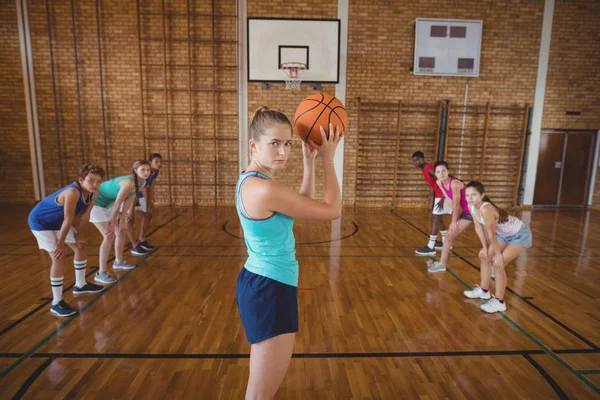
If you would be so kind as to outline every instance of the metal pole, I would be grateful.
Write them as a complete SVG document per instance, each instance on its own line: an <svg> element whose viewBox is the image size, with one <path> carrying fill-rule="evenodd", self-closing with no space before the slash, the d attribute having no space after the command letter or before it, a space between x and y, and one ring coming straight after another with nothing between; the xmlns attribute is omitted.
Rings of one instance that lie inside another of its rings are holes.
<svg viewBox="0 0 600 400"><path fill-rule="evenodd" d="M216 47L217 43L216 36L215 0L212 0L211 4L212 10L212 37L213 41L212 46L212 58L213 80L213 126L214 148L214 198L215 206L217 206L218 196L217 194L218 190L218 158L217 127L216 121L217 115L217 87L216 76L217 70L216 65L217 61L216 56Z"/></svg>
<svg viewBox="0 0 600 400"><path fill-rule="evenodd" d="M75 11L74 0L71 0L72 31L74 51L74 57L76 80L77 97L78 113L78 122L80 138L81 166L85 161L85 155L83 135L82 124L81 98L80 91L80 82L78 66L78 61L77 40L75 18Z"/></svg>
<svg viewBox="0 0 600 400"><path fill-rule="evenodd" d="M107 178L110 178L109 165L108 161L109 157L108 152L108 147L106 126L104 93L103 82L102 52L101 37L101 29L99 11L99 1L101 0L96 0L96 14L97 36L98 49L99 67L100 88L101 100L102 122L104 142L105 160L105 170Z"/></svg>
<svg viewBox="0 0 600 400"><path fill-rule="evenodd" d="M49 0L46 0L45 4L46 6L46 10L48 30L48 35L52 81L52 88L54 107L55 120L57 140L58 166L59 166L61 187L65 185L62 158L62 150L60 128L59 118L58 113L57 96L54 61L53 42L52 29L51 24Z"/></svg>
<svg viewBox="0 0 600 400"><path fill-rule="evenodd" d="M143 139L143 156L144 160L148 155L147 150L147 143L145 131L144 99L143 80L142 52L141 29L141 19L140 4L140 0L136 0L137 6L137 13L138 33L139 55L139 64L140 84L140 88L141 116L141 123Z"/></svg>
<svg viewBox="0 0 600 400"><path fill-rule="evenodd" d="M191 13L192 13L189 0L187 0L187 22L188 44L188 98L189 120L190 149L191 153L190 157L191 163L192 200L193 204L192 203L193 209L196 205L195 192L195 177L194 173L195 165L195 156L194 158L195 144L193 138L193 117L192 88L192 66L191 68L192 60L192 46L191 23Z"/></svg>
<svg viewBox="0 0 600 400"><path fill-rule="evenodd" d="M172 178L172 169L174 165L171 155L170 133L169 126L169 100L168 89L167 66L167 56L166 45L167 41L166 30L166 15L165 0L162 0L162 15L163 47L163 61L164 83L165 107L166 134L167 140L167 150L169 162L169 169L168 173L169 179L169 204L173 206L172 185L173 187Z"/></svg>
<svg viewBox="0 0 600 400"><path fill-rule="evenodd" d="M394 209L396 200L397 178L398 161L398 157L400 140L400 127L402 111L402 102L401 99L398 103L397 127L396 130L396 138L395 155L394 162L393 187L392 206L392 210Z"/></svg>
<svg viewBox="0 0 600 400"><path fill-rule="evenodd" d="M489 128L489 121L491 114L491 103L488 101L486 105L486 112L484 122L484 128L483 137L482 150L480 155L479 180L481 181L483 180L484 164L485 155L487 148L487 140Z"/></svg>
<svg viewBox="0 0 600 400"><path fill-rule="evenodd" d="M532 109L527 103L524 108L522 126L520 151L521 157L521 161L519 165L515 181L515 185L513 195L513 206L520 204L521 199L520 193L523 183L524 174L522 174L524 168L526 163L526 156L525 152L527 139L530 133L531 119Z"/></svg>

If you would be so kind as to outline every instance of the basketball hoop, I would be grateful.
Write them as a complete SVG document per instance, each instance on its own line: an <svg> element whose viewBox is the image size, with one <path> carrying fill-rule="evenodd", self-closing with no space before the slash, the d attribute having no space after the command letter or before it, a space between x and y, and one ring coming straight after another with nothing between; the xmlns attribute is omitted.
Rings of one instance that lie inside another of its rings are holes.
<svg viewBox="0 0 600 400"><path fill-rule="evenodd" d="M283 69L286 74L287 78L285 79L286 85L286 89L299 90L302 79L302 75L307 68L306 64L297 62L288 62L280 64L280 69Z"/></svg>

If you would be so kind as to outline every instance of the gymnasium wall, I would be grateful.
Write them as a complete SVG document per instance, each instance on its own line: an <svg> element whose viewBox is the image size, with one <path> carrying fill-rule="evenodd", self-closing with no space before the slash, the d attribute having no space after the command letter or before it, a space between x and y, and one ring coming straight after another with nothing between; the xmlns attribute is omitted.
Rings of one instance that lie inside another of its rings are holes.
<svg viewBox="0 0 600 400"><path fill-rule="evenodd" d="M34 194L29 146L28 130L26 116L25 102L18 35L18 27L15 2L7 2L0 7L0 134L1 140L0 149L0 202L33 202Z"/></svg>
<svg viewBox="0 0 600 400"><path fill-rule="evenodd" d="M82 162L99 164L113 177L130 173L132 163L154 152L160 152L164 158L162 175L155 188L157 204L231 204L237 175L237 57L236 5L234 1L190 1L189 13L186 0L165 0L166 16L164 30L169 39L164 47L161 1L140 1L140 24L136 2L100 1L98 10L95 1L75 1L73 10L69 1L30 0L29 8L45 180L47 195L74 179ZM10 183L20 194L14 202L31 202L33 198L30 181L31 173L22 174L17 163L12 163L2 172L9 176L23 176L24 184ZM3 91L1 96L24 96L19 73L21 64L3 57L3 68L16 69L10 76L11 90ZM2 37L11 43L10 58L19 59L16 12L3 6L2 15L15 29ZM24 104L19 108L22 118L8 123L16 125L10 132L26 128ZM29 157L28 148L24 146L17 157ZM17 138L27 145L26 131ZM192 38L192 47L188 49L188 37ZM166 78L169 90L164 92Z"/></svg>
<svg viewBox="0 0 600 400"><path fill-rule="evenodd" d="M475 0L454 2L420 1L373 2L366 0L350 1L350 8L347 100L352 119L346 146L344 177L344 198L346 203L353 202L358 193L357 203L391 205L391 191L381 190L372 197L355 190L357 167L349 161L356 159L358 95L362 102L399 102L408 104L435 106L439 101L450 100L449 136L454 150L449 151L446 158L450 165L450 173L464 180L479 178L480 154L485 106L487 102L496 107L523 107L526 103L533 104L544 1L483 2ZM472 19L483 20L480 74L478 78L417 76L409 72L413 64L414 34L414 22L416 18ZM412 168L410 157L415 150L424 150L427 161L435 161L433 137L436 128L435 113L403 112L396 175L400 205L422 205L430 191L419 172ZM519 136L521 117L503 117L491 118L489 128L497 130L496 136L511 134L513 142ZM483 180L492 196L502 195L502 203L509 202L513 187L496 176L490 182L484 173ZM467 105L480 108L468 110L463 131L461 112L467 83L469 87ZM397 124L396 116L388 114L382 117L390 119L387 130L394 132ZM388 162L386 167L381 167L380 175L391 175L392 162ZM507 174L515 174L516 158L510 166L506 164ZM381 145L376 151L389 154L391 149ZM373 121L380 131L385 130L383 121ZM361 130L370 130L361 120ZM492 156L493 148L489 146L487 155ZM402 141L403 130L409 140ZM362 173L360 163L357 172ZM486 171L494 168L486 165Z"/></svg>
<svg viewBox="0 0 600 400"><path fill-rule="evenodd" d="M299 18L337 18L337 1L333 0L317 1L318 0L299 1L265 0L249 0L247 4L247 17ZM300 90L285 90L285 84L272 84L269 90L262 90L262 83L248 82L248 117L250 122L255 110L263 105L285 113L292 123L296 108L301 100L316 92L311 86L303 85ZM278 180L292 187L299 189L302 181L303 171L302 141L294 134L291 154L285 169L277 175ZM323 195L323 176L320 162L317 158L316 165L316 192L318 199ZM323 85L323 91L335 94L335 84Z"/></svg>
<svg viewBox="0 0 600 400"><path fill-rule="evenodd" d="M97 26L95 2L75 2L75 27L77 43L81 123L79 117L74 57L72 11L69 2L49 0L55 76L55 94L52 85L46 0L29 0L39 114L47 194L73 179L82 159L108 167L111 177L128 173L131 162L157 150L168 159L157 187L157 202L180 204L231 204L237 172L237 96L235 58L236 22L230 16L237 13L235 1L215 0L215 14L226 16L216 19L213 33L211 0L190 0L193 14L190 34L198 39L191 56L193 93L188 82L187 13L185 0L166 0L167 11L176 14L167 19L166 33L175 39L166 46L168 87L177 88L165 97L162 40L142 40L142 62L158 66L140 66L140 45L136 2L100 1L100 28L105 116L103 128ZM449 99L451 107L461 107L468 82L468 105L479 112L467 117L465 135L455 112L450 120L454 136L448 159L455 171L460 163L463 180L479 177L478 133L484 124L481 111L489 101L491 107L516 109L533 103L544 1L483 2L474 0L454 2L422 1L373 2L368 0L349 1L348 73L346 101L351 125L345 141L344 204L390 205L389 181L378 187L375 178L368 190L386 195L356 201L359 102L402 103L406 112L402 113L397 169L398 205L421 205L428 191L419 173L408 162L413 150L425 149L429 160L433 159L436 110L442 100ZM600 108L594 101L600 91L598 72L598 34L594 25L599 6L592 0L556 1L543 128L600 128ZM13 2L5 2L0 11L2 22L2 88L1 97L3 138L0 201L32 203L33 195L15 8ZM476 78L448 78L411 75L414 39L414 18L484 19L480 77ZM249 0L247 16L337 18L337 0L287 2ZM284 111L292 120L296 104L314 89L303 86L300 91L286 91L281 83L263 91L260 83L248 83L248 118L261 104ZM299 188L302 175L301 143L295 138L291 160L280 180ZM490 118L490 134L499 138L504 130L517 138L521 128L521 115ZM486 164L483 179L496 195L509 200L513 185L492 174ZM141 17L141 33L151 39L162 38L162 17L150 15ZM396 115L377 114L360 122L396 132ZM164 114L167 103L171 114L198 114L191 117L173 115L168 118L171 138L170 157L165 133L167 117L156 115L142 117L142 88L145 114ZM160 0L140 1L142 13L161 13ZM382 142L372 155L391 151L390 144ZM579 117L566 116L563 112L574 109L583 112ZM505 157L491 146L489 159ZM334 85L324 85L324 91L335 93ZM473 146L460 153L460 143ZM600 183L595 186L600 200Z"/></svg>
<svg viewBox="0 0 600 400"><path fill-rule="evenodd" d="M545 102L542 124L543 129L559 129L600 130L600 42L600 33L597 28L597 22L600 15L600 2L593 0L578 0L574 1L558 0L555 7ZM597 174L594 187L593 206L600 207L600 174ZM582 115L566 115L566 111L579 111Z"/></svg>

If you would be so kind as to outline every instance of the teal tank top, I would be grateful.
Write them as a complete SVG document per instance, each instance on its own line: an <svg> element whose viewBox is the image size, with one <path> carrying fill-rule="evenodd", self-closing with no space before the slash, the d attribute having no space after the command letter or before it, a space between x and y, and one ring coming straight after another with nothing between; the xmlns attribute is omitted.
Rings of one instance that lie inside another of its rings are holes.
<svg viewBox="0 0 600 400"><path fill-rule="evenodd" d="M133 177L128 175L126 176L122 176L103 182L100 186L99 194L97 199L94 205L104 208L107 208L112 205L115 201L120 190L119 183L124 180L132 180L133 182ZM138 187L139 185L138 191L144 186L145 180L139 180ZM127 197L130 197L136 193L134 192L130 192Z"/></svg>
<svg viewBox="0 0 600 400"><path fill-rule="evenodd" d="M294 218L280 213L274 213L271 217L264 219L253 219L246 212L241 199L240 190L245 180L250 177L269 178L259 172L252 171L241 174L236 187L236 207L243 231L248 253L248 258L245 265L247 270L258 275L263 276L294 287L298 286L299 267L295 255L295 240L293 232Z"/></svg>

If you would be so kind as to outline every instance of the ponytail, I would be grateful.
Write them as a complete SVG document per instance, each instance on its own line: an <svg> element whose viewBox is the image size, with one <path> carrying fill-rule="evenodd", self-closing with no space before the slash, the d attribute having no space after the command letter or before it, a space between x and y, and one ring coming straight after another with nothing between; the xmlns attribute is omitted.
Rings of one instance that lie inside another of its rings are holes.
<svg viewBox="0 0 600 400"><path fill-rule="evenodd" d="M509 220L509 216L508 212L494 204L488 196L484 196L483 201L490 203L497 211L499 215L498 222L499 223L505 223Z"/></svg>

